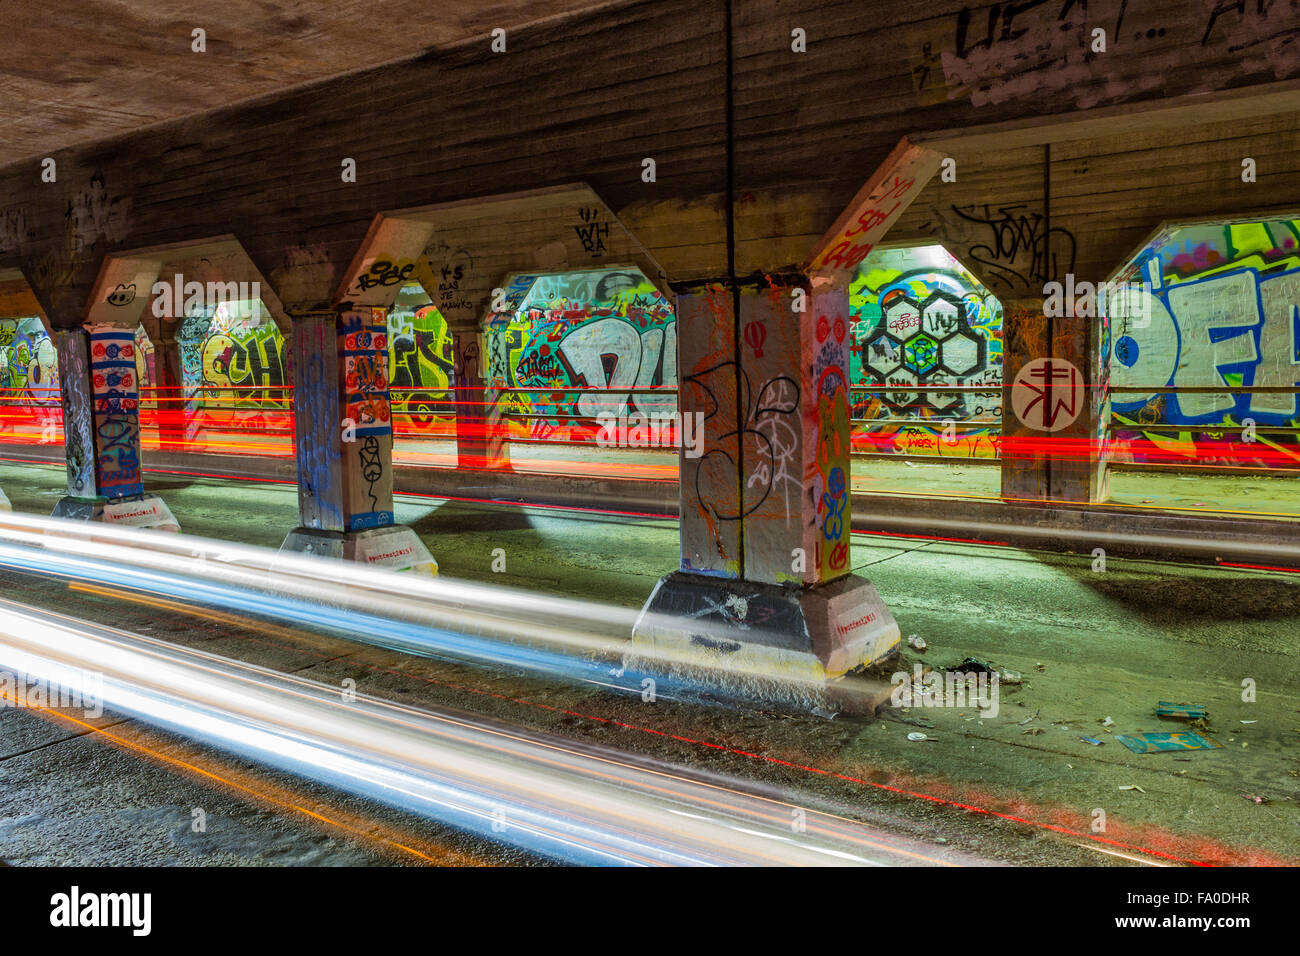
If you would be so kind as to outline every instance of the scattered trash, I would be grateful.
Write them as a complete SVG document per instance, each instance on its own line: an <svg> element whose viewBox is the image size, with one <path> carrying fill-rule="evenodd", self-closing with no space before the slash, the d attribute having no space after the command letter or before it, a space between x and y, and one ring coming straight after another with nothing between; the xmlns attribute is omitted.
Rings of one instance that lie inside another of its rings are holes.
<svg viewBox="0 0 1300 956"><path fill-rule="evenodd" d="M926 640L918 635L910 635L908 638L908 646L920 652L924 653L927 648Z"/></svg>
<svg viewBox="0 0 1300 956"><path fill-rule="evenodd" d="M1044 672L1046 668L1044 664L1038 661L1035 666L1037 671Z"/></svg>
<svg viewBox="0 0 1300 956"><path fill-rule="evenodd" d="M1043 728L1028 728L1030 729L1023 730L1021 734L1030 735L1040 735L1044 732Z"/></svg>
<svg viewBox="0 0 1300 956"><path fill-rule="evenodd" d="M1018 685L1022 683L1022 676L1019 672L1008 670L1000 670L998 673L1000 683L1011 685Z"/></svg>
<svg viewBox="0 0 1300 956"><path fill-rule="evenodd" d="M1163 701L1158 701L1155 710L1155 715L1164 718L1194 720L1204 720L1209 716L1205 705L1174 703Z"/></svg>
<svg viewBox="0 0 1300 956"><path fill-rule="evenodd" d="M1241 796L1246 799L1256 804L1269 804L1270 800L1267 798L1250 794L1242 793Z"/></svg>
<svg viewBox="0 0 1300 956"><path fill-rule="evenodd" d="M927 734L919 732L910 732L907 736L908 741L931 741L935 739L928 736Z"/></svg>
<svg viewBox="0 0 1300 956"><path fill-rule="evenodd" d="M1115 721L1113 720L1111 716L1107 715L1106 717L1099 719L1099 721L1103 727L1111 727L1115 725Z"/></svg>
<svg viewBox="0 0 1300 956"><path fill-rule="evenodd" d="M992 674L995 670L988 664L975 658L967 657L958 665L951 669L955 672Z"/></svg>
<svg viewBox="0 0 1300 956"><path fill-rule="evenodd" d="M1120 785L1118 789L1121 791L1135 791L1143 793L1147 793L1144 789L1136 785Z"/></svg>
<svg viewBox="0 0 1300 956"><path fill-rule="evenodd" d="M1084 736L1080 736L1079 739L1084 742L1096 746L1100 746L1104 744L1104 742L1095 738Z"/></svg>
<svg viewBox="0 0 1300 956"><path fill-rule="evenodd" d="M1240 724L1253 724L1258 722L1258 720L1240 720Z"/></svg>
<svg viewBox="0 0 1300 956"><path fill-rule="evenodd" d="M1017 723L1018 726L1022 726L1038 718L1040 712L1040 708L1037 708L1034 714L1021 721Z"/></svg>
<svg viewBox="0 0 1300 956"><path fill-rule="evenodd" d="M1180 732L1178 733L1145 733L1130 735L1122 735L1116 738L1133 752L1141 754L1161 752L1209 749L1221 749L1222 745L1209 738L1194 732Z"/></svg>

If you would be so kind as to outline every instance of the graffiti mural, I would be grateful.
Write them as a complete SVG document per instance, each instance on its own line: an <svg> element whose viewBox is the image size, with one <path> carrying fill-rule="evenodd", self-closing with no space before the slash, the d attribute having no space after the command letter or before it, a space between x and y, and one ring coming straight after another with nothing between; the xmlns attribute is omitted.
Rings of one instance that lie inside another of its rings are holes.
<svg viewBox="0 0 1300 956"><path fill-rule="evenodd" d="M232 302L182 320L177 336L181 359L182 381L190 423L190 439L197 427L253 429L285 428L283 416L266 413L287 413L290 407L289 368L284 337L260 301ZM453 410L448 388L452 373L451 337L445 321L417 283L404 288L387 319L388 366L393 380L392 408L399 430L425 431L449 424Z"/></svg>
<svg viewBox="0 0 1300 956"><path fill-rule="evenodd" d="M57 351L40 318L34 316L0 320L0 433L8 439L45 444L57 444L59 424L61 419Z"/></svg>
<svg viewBox="0 0 1300 956"><path fill-rule="evenodd" d="M1000 302L942 246L929 246L876 250L860 266L849 287L852 343L851 382L854 397L852 442L856 451L965 457L994 457L1001 422L1002 342L1002 308ZM915 387L941 385L990 387L989 393L917 391ZM891 385L888 391L866 391L868 386Z"/></svg>
<svg viewBox="0 0 1300 956"><path fill-rule="evenodd" d="M515 275L507 284L498 309L488 320L487 337L489 387L507 389L512 437L586 441L597 433L597 416L617 416L628 409L648 415L669 415L676 412L677 360L677 323L672 305L635 266L541 275ZM583 393L590 389L630 389L627 393ZM663 388L663 395L632 391Z"/></svg>
<svg viewBox="0 0 1300 956"><path fill-rule="evenodd" d="M1112 394L1115 461L1166 461L1296 467L1300 462L1297 438L1300 416L1295 389L1300 379L1300 220L1272 220L1229 224L1219 223L1174 228L1151 243L1120 273L1126 281L1145 282L1145 308L1112 317L1111 386L1152 390ZM1261 386L1275 391L1243 392L1228 389ZM1181 389L1225 387L1222 392Z"/></svg>
<svg viewBox="0 0 1300 956"><path fill-rule="evenodd" d="M0 320L0 387L4 392L4 402L6 406L17 403L50 406L59 404L57 351L40 318L34 316Z"/></svg>
<svg viewBox="0 0 1300 956"><path fill-rule="evenodd" d="M400 430L449 432L454 418L453 396L450 390L454 380L454 363L451 334L444 316L418 284L409 284L401 289L387 320L389 348L390 395L395 426Z"/></svg>
<svg viewBox="0 0 1300 956"><path fill-rule="evenodd" d="M257 300L229 302L181 320L177 333L185 414L187 418L187 437L192 439L197 428L204 427L262 430L283 425L283 417L265 413L287 412L289 406L285 341L267 312Z"/></svg>

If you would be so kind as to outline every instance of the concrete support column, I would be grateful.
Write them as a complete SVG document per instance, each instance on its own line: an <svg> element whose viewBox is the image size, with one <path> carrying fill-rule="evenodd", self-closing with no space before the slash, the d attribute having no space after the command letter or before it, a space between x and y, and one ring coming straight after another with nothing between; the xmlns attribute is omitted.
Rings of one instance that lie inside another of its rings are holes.
<svg viewBox="0 0 1300 956"><path fill-rule="evenodd" d="M437 565L412 528L394 524L392 481L392 434L388 387L386 311L380 307L295 317L291 343L294 384L294 424L298 479L300 526L289 534L281 550L356 560L391 569L436 573Z"/></svg>
<svg viewBox="0 0 1300 956"><path fill-rule="evenodd" d="M453 332L455 421L457 457L457 466L463 468L508 470L510 466L508 438L503 403L505 382L489 381L482 348L483 334L476 330Z"/></svg>
<svg viewBox="0 0 1300 956"><path fill-rule="evenodd" d="M815 289L799 274L744 285L738 291L719 284L678 294L680 408L684 429L702 428L701 456L693 459L687 441L681 450L681 570L660 580L634 630L634 660L680 672L754 696L819 706L829 681L893 654L899 643L899 628L870 583L850 573L849 321L847 295L828 286Z"/></svg>
<svg viewBox="0 0 1300 956"><path fill-rule="evenodd" d="M1107 318L1075 315L1045 316L1042 300L1004 302L1003 420L1001 450L1002 498L1028 503L1098 503L1108 499L1106 432L1110 414L1109 385L1109 330Z"/></svg>
<svg viewBox="0 0 1300 956"><path fill-rule="evenodd" d="M157 496L143 492L140 455L139 397L133 331L104 325L58 332L57 345L64 426L68 494L55 505L54 516L117 523L175 531L180 530L167 505Z"/></svg>

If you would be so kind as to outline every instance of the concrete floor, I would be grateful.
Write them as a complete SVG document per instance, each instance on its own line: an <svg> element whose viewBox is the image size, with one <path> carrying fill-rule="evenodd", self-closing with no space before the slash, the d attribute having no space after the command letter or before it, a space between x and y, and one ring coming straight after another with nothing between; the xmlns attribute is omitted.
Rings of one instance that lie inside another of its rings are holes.
<svg viewBox="0 0 1300 956"><path fill-rule="evenodd" d="M304 633L273 645L251 638L249 626L213 630L214 625L120 601L74 595L61 582L13 578L3 590L8 597L61 608L175 641L336 682L351 675L364 692L485 713L511 722L787 789L817 806L1014 862L1124 863L1124 857L1250 863L1300 858L1300 645L1300 579L1292 575L1112 559L1106 572L1093 572L1091 556L1051 555L992 547L858 536L854 542L854 568L872 579L908 634L922 635L930 646L923 658L910 651L900 665L954 666L969 655L1024 674L1022 686L1003 686L999 716L981 720L971 709L888 710L881 719L794 717L661 701L655 704L522 676L415 658ZM402 498L396 516L421 532L447 575L638 608L660 574L677 566L677 528L672 521ZM186 532L276 547L296 518L292 485L168 480L147 483L166 498ZM1219 750L1172 754L1134 755L1114 740L1114 733L1183 729L1150 715L1157 699L1207 704ZM198 797L174 797L150 776L101 794L80 805L87 817L128 814L125 832L152 833L167 853L175 816L130 823L137 806L184 808ZM23 859L29 848L58 842L14 821L48 815L31 769L8 759L0 767L25 783L0 790L0 858ZM18 511L48 512L61 493L61 468L0 466L0 483ZM240 859L339 862L304 835L291 851L257 849L265 830L250 830ZM900 789L1033 821L1021 824L903 794ZM1105 812L1107 844L1088 839L1099 809ZM491 572L494 548L506 549L507 573ZM1242 680L1257 683L1257 703L1241 701ZM129 858L132 845L114 839L109 858ZM1063 837L1044 826L1065 826L1081 835ZM908 741L919 728L933 740Z"/></svg>

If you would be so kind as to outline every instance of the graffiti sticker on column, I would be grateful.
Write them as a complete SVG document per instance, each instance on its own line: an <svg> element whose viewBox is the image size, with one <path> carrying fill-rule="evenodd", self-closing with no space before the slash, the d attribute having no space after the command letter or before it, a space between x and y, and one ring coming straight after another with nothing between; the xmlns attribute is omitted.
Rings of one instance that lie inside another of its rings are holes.
<svg viewBox="0 0 1300 956"><path fill-rule="evenodd" d="M1084 380L1079 370L1070 362L1055 358L1038 358L1026 363L1015 377L1012 389L1012 407L1017 419L1026 427L1041 431L1054 432L1067 427L1077 420L1084 406Z"/></svg>

